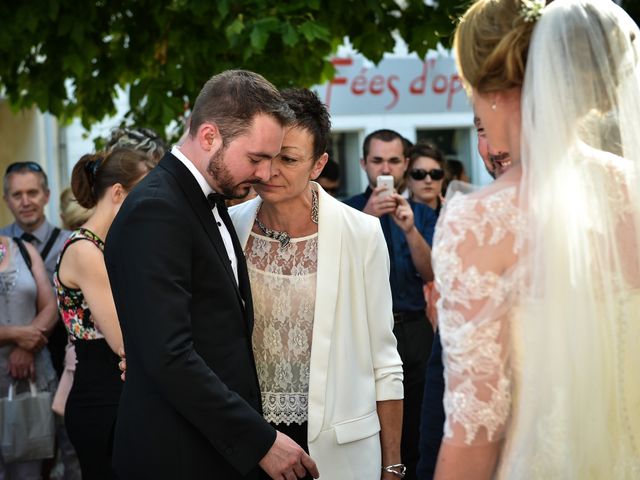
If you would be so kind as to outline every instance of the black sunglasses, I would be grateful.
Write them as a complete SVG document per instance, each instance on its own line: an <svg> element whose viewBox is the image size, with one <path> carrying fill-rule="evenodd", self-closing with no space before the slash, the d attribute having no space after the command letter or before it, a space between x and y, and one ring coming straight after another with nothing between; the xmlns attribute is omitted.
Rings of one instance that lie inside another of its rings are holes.
<svg viewBox="0 0 640 480"><path fill-rule="evenodd" d="M421 180L425 179L428 175L432 180L436 181L440 180L444 178L444 169L436 169L428 170L417 168L418 169L413 169L408 172L410 177L415 180Z"/></svg>
<svg viewBox="0 0 640 480"><path fill-rule="evenodd" d="M25 162L16 162L9 165L6 170L5 175L18 171L27 170L34 172L44 173L42 167L38 163L30 161Z"/></svg>

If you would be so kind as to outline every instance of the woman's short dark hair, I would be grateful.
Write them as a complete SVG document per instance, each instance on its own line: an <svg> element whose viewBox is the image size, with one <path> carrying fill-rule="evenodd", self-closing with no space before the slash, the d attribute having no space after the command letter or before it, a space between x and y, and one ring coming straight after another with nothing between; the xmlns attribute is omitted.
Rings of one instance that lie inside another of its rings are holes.
<svg viewBox="0 0 640 480"><path fill-rule="evenodd" d="M299 127L308 131L311 135L313 139L313 158L316 160L327 151L331 127L330 116L326 107L315 93L308 89L300 88L282 90L282 95L286 103L293 112L295 116L293 126Z"/></svg>

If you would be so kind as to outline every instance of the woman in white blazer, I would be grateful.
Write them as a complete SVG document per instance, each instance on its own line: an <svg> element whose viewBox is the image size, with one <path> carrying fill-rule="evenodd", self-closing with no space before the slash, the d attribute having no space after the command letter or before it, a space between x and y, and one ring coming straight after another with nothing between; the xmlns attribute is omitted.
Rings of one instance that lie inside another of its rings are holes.
<svg viewBox="0 0 640 480"><path fill-rule="evenodd" d="M404 471L400 455L403 387L401 362L392 330L393 324L388 251L378 219L362 213L337 201L312 180L318 176L327 160L326 150L330 127L328 112L315 94L305 88L283 91L284 97L296 115L296 123L285 132L281 154L272 163L272 176L268 182L254 185L259 197L231 209L230 213L246 256L252 286L255 320L252 338L265 418L304 447L316 461L322 480L389 480L402 478Z"/></svg>

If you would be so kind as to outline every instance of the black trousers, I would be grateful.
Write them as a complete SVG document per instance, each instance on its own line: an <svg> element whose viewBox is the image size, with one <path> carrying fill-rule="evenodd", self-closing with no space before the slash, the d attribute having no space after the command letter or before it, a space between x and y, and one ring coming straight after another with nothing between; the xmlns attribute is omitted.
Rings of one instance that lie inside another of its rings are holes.
<svg viewBox="0 0 640 480"><path fill-rule="evenodd" d="M69 438L75 449L80 463L83 480L112 480L117 478L111 464L113 441L113 433L122 383L118 367L119 357L113 353L105 340L75 340L77 362L73 385L69 395L65 409L65 424Z"/></svg>
<svg viewBox="0 0 640 480"><path fill-rule="evenodd" d="M430 353L433 340L433 330L424 312L411 312L401 315L395 315L396 319L393 330L397 340L398 351L403 363L404 380L403 423L401 445L401 458L407 468L405 480L415 480L417 476L417 465L419 457L419 434L420 418L424 387L426 366Z"/></svg>

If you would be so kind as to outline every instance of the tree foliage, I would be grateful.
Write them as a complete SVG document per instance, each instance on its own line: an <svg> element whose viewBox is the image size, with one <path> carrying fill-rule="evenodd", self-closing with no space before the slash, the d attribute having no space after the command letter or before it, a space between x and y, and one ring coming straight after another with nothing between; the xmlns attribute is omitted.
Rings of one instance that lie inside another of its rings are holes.
<svg viewBox="0 0 640 480"><path fill-rule="evenodd" d="M0 87L15 110L35 105L63 119L79 117L86 128L115 112L114 100L118 87L130 86L128 121L160 130L181 115L207 79L217 72L232 68L242 68L259 72L280 87L291 85L308 86L329 79L334 73L329 57L347 36L358 51L373 61L379 61L384 53L394 49L396 32L405 40L411 50L423 55L439 41L446 43L453 28L452 18L461 11L460 0L439 0L437 7L427 6L423 0L186 0L25 0L18 2L0 2L0 14L4 24L0 32Z"/></svg>
<svg viewBox="0 0 640 480"><path fill-rule="evenodd" d="M357 51L376 63L395 46L395 32L405 40L410 50L422 56L439 41L448 45L455 20L470 2L466 0L438 0L437 7L426 5L423 0L69 0L0 1L0 17L4 21L0 33L0 92L16 110L36 106L65 120L78 116L86 128L115 112L114 101L118 87L129 87L130 110L127 121L161 130L181 115L209 76L229 68L244 68L259 72L279 86L307 86L325 81L335 73L329 57L347 36ZM622 0L622 5L636 20L640 19L640 1Z"/></svg>

